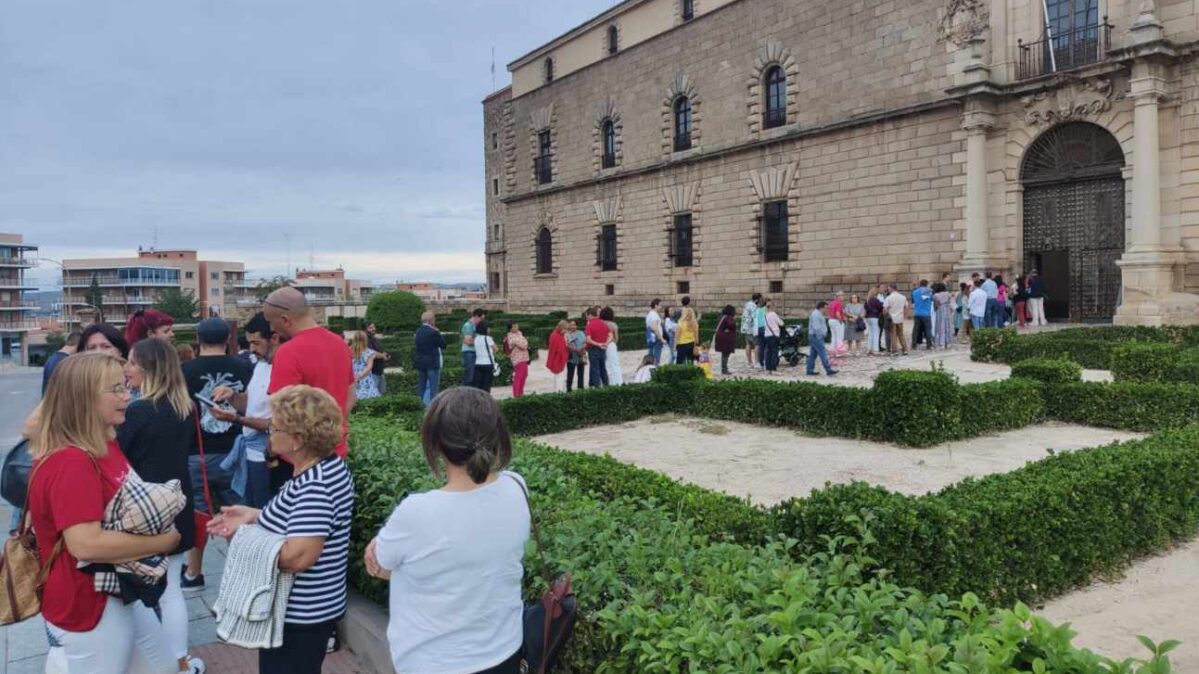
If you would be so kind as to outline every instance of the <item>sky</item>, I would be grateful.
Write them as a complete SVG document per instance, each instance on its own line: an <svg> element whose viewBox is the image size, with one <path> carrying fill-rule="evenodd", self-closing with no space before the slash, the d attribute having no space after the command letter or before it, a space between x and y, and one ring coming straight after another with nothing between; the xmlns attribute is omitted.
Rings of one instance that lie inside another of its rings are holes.
<svg viewBox="0 0 1199 674"><path fill-rule="evenodd" d="M376 281L483 282L485 230L482 99L493 90L491 67L494 46L496 90L510 83L506 64L613 5L613 0L170 0L5 0L0 3L0 232L15 232L41 247L42 264L29 274L46 290L55 288L61 274L53 259L134 255L138 246L198 249L202 259L244 261L252 277L283 275L289 266L344 267L350 277Z"/></svg>

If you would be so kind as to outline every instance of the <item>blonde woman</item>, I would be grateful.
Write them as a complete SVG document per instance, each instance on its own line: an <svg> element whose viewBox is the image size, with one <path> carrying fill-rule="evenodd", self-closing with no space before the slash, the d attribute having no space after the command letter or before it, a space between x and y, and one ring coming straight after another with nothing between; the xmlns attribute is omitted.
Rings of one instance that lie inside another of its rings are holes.
<svg viewBox="0 0 1199 674"><path fill-rule="evenodd" d="M353 373L355 384L356 398L360 401L381 396L378 386L378 380L372 376L372 368L378 354L368 347L367 334L362 331L358 331L351 340L351 349Z"/></svg>
<svg viewBox="0 0 1199 674"><path fill-rule="evenodd" d="M231 538L242 524L257 524L271 533L287 536L276 562L279 569L297 575L287 604L282 646L258 651L260 674L320 674L329 639L346 611L347 597L346 579L351 515L355 496L352 475L334 450L342 440L342 411L334 399L324 390L297 384L283 389L271 396L271 451L292 465L294 474L262 510L241 506L226 507L208 524L211 533Z"/></svg>
<svg viewBox="0 0 1199 674"><path fill-rule="evenodd" d="M204 672L204 662L188 655L188 612L181 584L186 552L195 545L194 505L196 496L189 475L188 454L198 453L195 411L175 348L166 339L143 339L133 346L125 370L128 385L141 391L141 397L129 404L125 412L125 421L117 430L117 442L133 470L145 481L158 483L179 480L187 500L187 506L174 522L181 536L180 544L171 552L166 588L160 600L161 620L168 646L183 672Z"/></svg>
<svg viewBox="0 0 1199 674"><path fill-rule="evenodd" d="M689 364L694 363L695 347L699 337L699 327L695 312L690 306L685 306L682 311L677 330L676 343L676 364Z"/></svg>
<svg viewBox="0 0 1199 674"><path fill-rule="evenodd" d="M121 599L96 592L93 576L79 571L77 562L120 563L173 552L181 542L177 530L151 537L101 529L105 508L130 473L130 466L115 439L115 428L124 423L130 399L121 358L101 353L84 353L70 357L58 365L42 404L41 413L31 443L36 465L29 484L28 507L42 563L50 565L42 596L42 613L52 637L63 646L70 674L110 674L134 671L173 674L180 665L171 654L156 615L140 601L126 605Z"/></svg>

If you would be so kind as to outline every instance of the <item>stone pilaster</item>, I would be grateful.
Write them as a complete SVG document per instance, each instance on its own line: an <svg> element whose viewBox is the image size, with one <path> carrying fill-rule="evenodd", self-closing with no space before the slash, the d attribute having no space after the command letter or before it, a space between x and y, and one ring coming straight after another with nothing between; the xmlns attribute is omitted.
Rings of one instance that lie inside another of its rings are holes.
<svg viewBox="0 0 1199 674"><path fill-rule="evenodd" d="M995 125L995 116L988 100L968 100L961 125L966 132L966 175L965 194L966 250L956 269L961 276L965 277L975 272L983 272L1001 263L990 251L989 234L987 138L989 130Z"/></svg>

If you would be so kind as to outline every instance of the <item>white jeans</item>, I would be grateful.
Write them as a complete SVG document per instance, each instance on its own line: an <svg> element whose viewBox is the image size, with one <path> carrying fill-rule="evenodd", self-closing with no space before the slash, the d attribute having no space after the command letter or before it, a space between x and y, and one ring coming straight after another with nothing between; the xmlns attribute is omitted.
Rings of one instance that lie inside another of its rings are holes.
<svg viewBox="0 0 1199 674"><path fill-rule="evenodd" d="M879 318L866 318L868 333L868 343L869 351L876 353L880 351L880 333Z"/></svg>
<svg viewBox="0 0 1199 674"><path fill-rule="evenodd" d="M835 349L844 344L844 337L845 331L843 322L837 319L830 319L828 322L831 335L831 346Z"/></svg>
<svg viewBox="0 0 1199 674"><path fill-rule="evenodd" d="M63 646L66 656L69 674L175 674L178 670L177 658L172 656L162 627L154 613L140 602L124 606L119 598L108 597L100 622L90 632L68 632L48 623L49 630Z"/></svg>
<svg viewBox="0 0 1199 674"><path fill-rule="evenodd" d="M186 553L169 557L170 563L164 592L159 602L162 628L165 634L170 652L177 659L188 656L188 612L181 585L181 575L186 559Z"/></svg>
<svg viewBox="0 0 1199 674"><path fill-rule="evenodd" d="M606 358L605 362L610 386L619 386L623 384L622 373L618 348L614 342L606 346Z"/></svg>
<svg viewBox="0 0 1199 674"><path fill-rule="evenodd" d="M1044 308L1044 298L1031 298L1027 301L1030 314L1030 323L1035 326L1042 326L1047 325L1047 321L1045 317Z"/></svg>
<svg viewBox="0 0 1199 674"><path fill-rule="evenodd" d="M554 384L554 391L557 393L562 393L566 392L567 375L567 371L564 366L563 372L553 374Z"/></svg>

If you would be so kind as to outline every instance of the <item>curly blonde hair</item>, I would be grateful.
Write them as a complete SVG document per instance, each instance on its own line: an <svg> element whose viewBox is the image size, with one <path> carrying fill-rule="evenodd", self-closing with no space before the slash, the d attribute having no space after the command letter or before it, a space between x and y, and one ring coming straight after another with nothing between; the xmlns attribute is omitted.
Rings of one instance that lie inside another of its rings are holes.
<svg viewBox="0 0 1199 674"><path fill-rule="evenodd" d="M345 435L342 410L332 396L324 390L305 385L294 385L285 388L272 395L269 400L272 414L272 426L295 437L304 450L318 458L322 459L332 454Z"/></svg>

